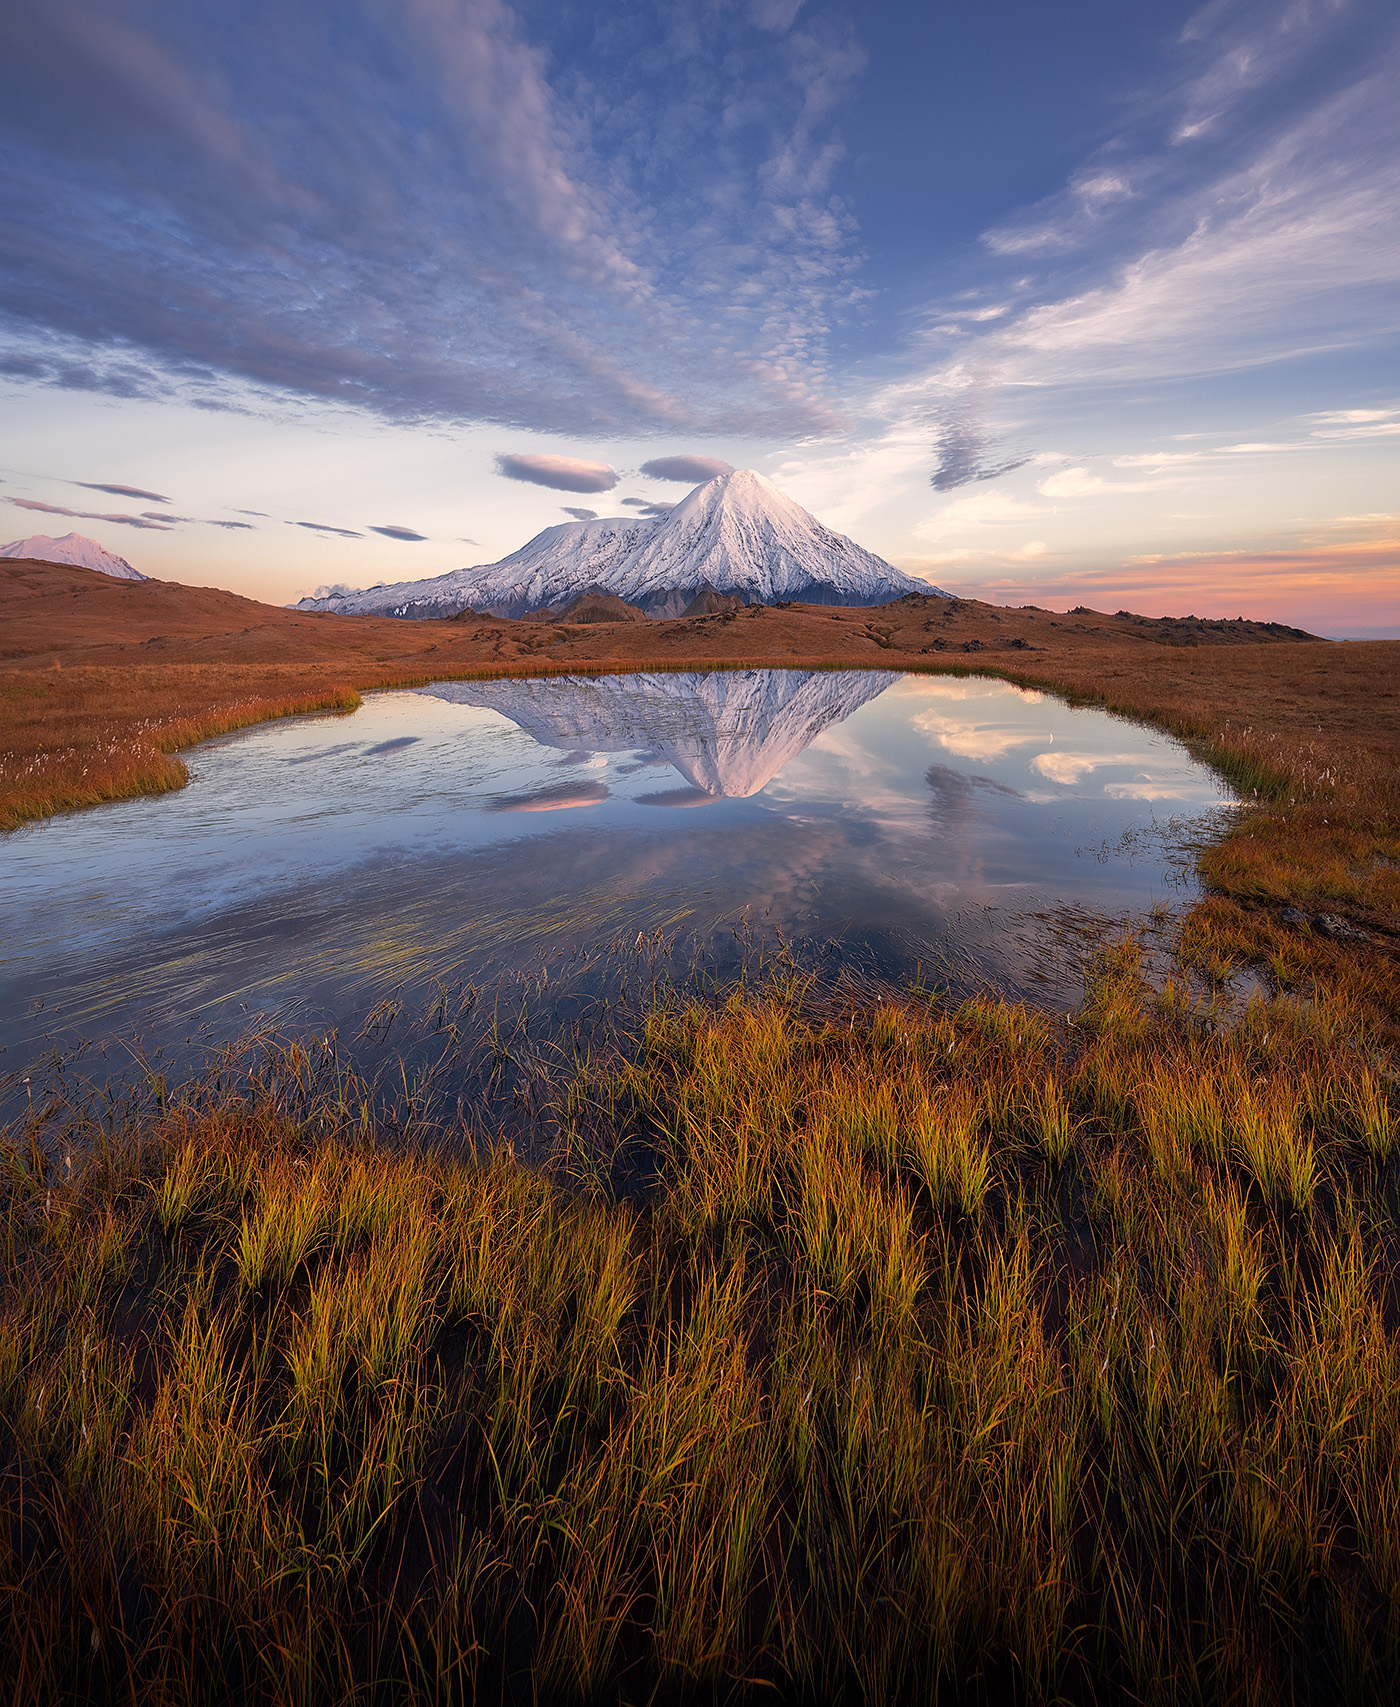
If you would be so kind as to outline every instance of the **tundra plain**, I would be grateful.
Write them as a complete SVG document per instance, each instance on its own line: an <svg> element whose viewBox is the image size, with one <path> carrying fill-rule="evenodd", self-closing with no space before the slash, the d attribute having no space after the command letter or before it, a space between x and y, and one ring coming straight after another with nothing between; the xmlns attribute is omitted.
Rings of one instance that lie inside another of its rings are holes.
<svg viewBox="0 0 1400 1707"><path fill-rule="evenodd" d="M6 824L182 783L178 749L208 735L297 710L352 709L364 691L455 676L795 664L992 673L1164 727L1227 775L1247 805L1199 859L1203 896L1178 925L1171 974L1149 978L1131 937L1103 950L1071 1014L907 990L840 1006L790 976L643 1013L628 1048L555 1075L540 1102L548 1159L526 1168L484 1122L453 1149L386 1127L329 1040L266 1040L194 1085L150 1084L109 1105L39 1100L3 1134L0 1434L0 1674L12 1699L873 1699L1392 1700L1400 1677L1400 1088L1400 642L1326 643L1268 626L1015 609L927 597L862 611L793 606L649 623L398 621L277 611L229 595L22 562L0 565L0 807Z"/></svg>

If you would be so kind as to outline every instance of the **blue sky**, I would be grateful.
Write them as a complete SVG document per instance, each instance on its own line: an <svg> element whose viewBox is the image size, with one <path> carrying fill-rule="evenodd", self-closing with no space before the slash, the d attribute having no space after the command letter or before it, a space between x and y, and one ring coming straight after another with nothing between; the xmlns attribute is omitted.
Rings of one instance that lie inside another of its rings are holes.
<svg viewBox="0 0 1400 1707"><path fill-rule="evenodd" d="M804 0L685 0L610 5L508 0L13 0L0 79L0 399L0 533L84 531L154 574L286 600L318 585L421 576L500 556L574 509L621 515L676 501L687 487L644 466L687 454L759 468L825 520L906 569L1002 601L1282 617L1328 633L1399 632L1400 16L1380 2L906 5Z"/></svg>

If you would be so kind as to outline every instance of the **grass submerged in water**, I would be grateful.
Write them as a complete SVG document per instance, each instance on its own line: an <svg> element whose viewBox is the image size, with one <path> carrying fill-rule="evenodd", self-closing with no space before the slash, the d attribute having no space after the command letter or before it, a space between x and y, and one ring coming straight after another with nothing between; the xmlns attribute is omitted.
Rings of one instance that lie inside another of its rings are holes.
<svg viewBox="0 0 1400 1707"><path fill-rule="evenodd" d="M664 1000L645 1017L636 1049L555 1079L548 1164L524 1168L503 1145L468 1158L383 1145L353 1079L293 1044L274 1073L86 1131L11 1127L3 1155L4 1282L0 1290L0 1471L9 1523L0 1534L0 1672L10 1699L272 1700L1041 1697L1241 1700L1393 1698L1400 1656L1399 1094L1385 1045L1339 994L1255 1003L1231 1021L1174 987L1151 993L1128 943L1102 957L1073 1024L993 1000L814 1006L794 979L707 1005Z"/></svg>

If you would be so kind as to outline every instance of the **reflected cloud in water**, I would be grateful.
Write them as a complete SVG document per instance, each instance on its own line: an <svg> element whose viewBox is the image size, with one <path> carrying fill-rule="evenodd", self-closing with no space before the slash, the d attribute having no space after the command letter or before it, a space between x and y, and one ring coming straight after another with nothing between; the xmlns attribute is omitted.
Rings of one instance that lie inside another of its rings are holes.
<svg viewBox="0 0 1400 1707"><path fill-rule="evenodd" d="M495 813L522 812L546 812L598 805L609 798L611 791L606 785L597 784L578 787L544 787L527 793L499 796L485 803L485 810Z"/></svg>
<svg viewBox="0 0 1400 1707"><path fill-rule="evenodd" d="M960 824L978 815L979 795L998 796L1005 800L1024 800L1022 793L1009 785L983 775L969 774L946 765L934 764L927 769L925 780L932 796L930 811L936 832L942 835L950 834Z"/></svg>
<svg viewBox="0 0 1400 1707"><path fill-rule="evenodd" d="M656 807L673 808L684 808L713 805L719 797L697 787L687 787L639 794L633 797L638 804Z"/></svg>
<svg viewBox="0 0 1400 1707"><path fill-rule="evenodd" d="M679 931L721 958L734 916L746 909L793 940L829 945L898 977L953 945L966 978L991 975L1016 994L1036 995L1026 918L1062 904L1114 912L1141 910L1162 897L1177 867L1150 834L1154 801L1199 814L1224 798L1221 784L1168 738L995 681L901 676L891 672L744 671L461 683L370 696L355 714L268 724L194 749L187 790L55 820L0 842L0 1054L0 1069L73 1035L185 1037L196 1013L225 1031L284 1001L314 1001L324 1023L347 1024L382 996L426 990L437 977L478 978L623 932Z"/></svg>

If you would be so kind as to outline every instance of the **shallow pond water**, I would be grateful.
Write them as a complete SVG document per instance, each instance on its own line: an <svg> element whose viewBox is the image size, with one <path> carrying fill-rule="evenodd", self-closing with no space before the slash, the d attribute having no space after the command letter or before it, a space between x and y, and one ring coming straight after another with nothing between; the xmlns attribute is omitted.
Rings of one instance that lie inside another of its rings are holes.
<svg viewBox="0 0 1400 1707"><path fill-rule="evenodd" d="M1050 951L1063 920L1132 917L1194 893L1181 842L1228 799L1224 784L1164 735L992 679L904 676L892 672L743 671L455 683L372 696L354 715L274 722L188 752L190 786L171 796L120 803L51 821L0 840L0 1070L12 1070L47 1046L139 1035L151 1042L231 1035L257 1011L350 1026L383 998L474 979L611 940L660 937L723 973L754 933L881 974L1073 1000L1074 967Z"/></svg>

